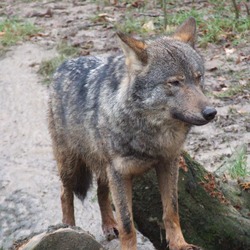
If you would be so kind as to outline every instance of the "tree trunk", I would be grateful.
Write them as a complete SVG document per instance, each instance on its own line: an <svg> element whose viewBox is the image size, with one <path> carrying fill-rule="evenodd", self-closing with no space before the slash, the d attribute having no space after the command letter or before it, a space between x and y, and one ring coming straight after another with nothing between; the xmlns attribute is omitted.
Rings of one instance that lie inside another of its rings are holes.
<svg viewBox="0 0 250 250"><path fill-rule="evenodd" d="M250 192L242 190L236 185L233 186L222 178L216 178L213 174L208 172L199 164L192 159L187 153L183 153L183 157L185 161L180 169L179 182L179 211L182 229L185 238L187 242L198 245L207 250L250 250L250 215L249 211L250 205ZM155 171L151 171L141 177L134 180L133 201L134 219L139 230L152 241L157 249L166 249L165 232L162 220L162 207Z"/></svg>

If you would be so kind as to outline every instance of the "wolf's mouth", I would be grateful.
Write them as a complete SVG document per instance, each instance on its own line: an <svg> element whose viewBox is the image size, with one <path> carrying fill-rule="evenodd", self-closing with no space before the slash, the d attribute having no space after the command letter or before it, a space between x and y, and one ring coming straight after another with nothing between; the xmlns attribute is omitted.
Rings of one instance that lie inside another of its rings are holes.
<svg viewBox="0 0 250 250"><path fill-rule="evenodd" d="M173 112L175 113L172 113L173 118L174 118L183 122L187 123L191 125L195 125L199 126L204 125L210 122L210 120L207 120L201 117L199 117L192 115L185 115L177 112Z"/></svg>

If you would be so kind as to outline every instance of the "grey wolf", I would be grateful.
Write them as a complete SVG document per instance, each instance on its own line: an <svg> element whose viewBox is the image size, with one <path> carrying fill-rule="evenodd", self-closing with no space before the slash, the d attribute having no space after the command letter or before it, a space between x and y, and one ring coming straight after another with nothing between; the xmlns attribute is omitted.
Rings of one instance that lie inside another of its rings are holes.
<svg viewBox="0 0 250 250"><path fill-rule="evenodd" d="M75 194L83 200L91 183L93 173L96 177L98 185L97 193L102 218L103 232L109 240L119 235L122 250L136 250L136 233L133 220L132 207L132 177L154 168L157 174L163 205L163 219L167 234L166 238L171 250L201 249L199 247L187 243L183 236L179 222L177 189L178 167L177 161L183 144L191 126L208 124L215 116L217 111L202 92L204 81L204 67L203 60L195 49L196 25L195 19L190 16L175 32L172 36L161 36L154 39L143 41L119 32L117 33L123 54L104 58L91 56L72 59L63 63L55 73L55 79L51 89L49 104L49 128L52 139L54 153L57 163L62 184L61 199L63 222L70 225L75 225L73 198ZM111 192L116 212L116 220L113 215L109 192Z"/></svg>

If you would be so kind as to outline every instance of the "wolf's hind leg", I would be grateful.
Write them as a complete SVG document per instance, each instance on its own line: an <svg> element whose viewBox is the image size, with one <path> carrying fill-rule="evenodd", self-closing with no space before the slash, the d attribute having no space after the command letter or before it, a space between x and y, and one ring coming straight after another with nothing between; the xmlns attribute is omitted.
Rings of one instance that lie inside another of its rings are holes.
<svg viewBox="0 0 250 250"><path fill-rule="evenodd" d="M74 197L72 189L68 187L62 185L61 188L61 204L63 216L62 221L64 223L71 226L75 226L74 208Z"/></svg>
<svg viewBox="0 0 250 250"><path fill-rule="evenodd" d="M73 226L75 225L74 208L74 194L83 201L92 182L92 174L90 170L86 166L82 159L77 157L76 155L68 155L64 154L66 155L60 159L58 167L59 167L59 172L61 179L62 183L61 194L61 202L63 217L63 223Z"/></svg>
<svg viewBox="0 0 250 250"><path fill-rule="evenodd" d="M110 199L109 194L109 188L108 183L100 179L98 179L98 187L97 192L99 205L101 213L102 219L102 226L103 232L105 236L108 240L111 240L118 237L117 223L116 222L113 215Z"/></svg>

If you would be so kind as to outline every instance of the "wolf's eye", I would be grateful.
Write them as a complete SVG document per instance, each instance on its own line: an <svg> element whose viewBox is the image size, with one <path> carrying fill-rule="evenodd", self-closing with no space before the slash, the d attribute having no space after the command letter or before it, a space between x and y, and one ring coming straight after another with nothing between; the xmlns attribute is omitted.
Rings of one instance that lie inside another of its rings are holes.
<svg viewBox="0 0 250 250"><path fill-rule="evenodd" d="M167 85L170 86L174 86L178 87L176 86L181 86L185 78L183 77L185 76L172 76L174 77L169 77L166 81Z"/></svg>
<svg viewBox="0 0 250 250"><path fill-rule="evenodd" d="M176 86L180 85L180 81L176 80L174 81L170 81L169 83L174 86Z"/></svg>

